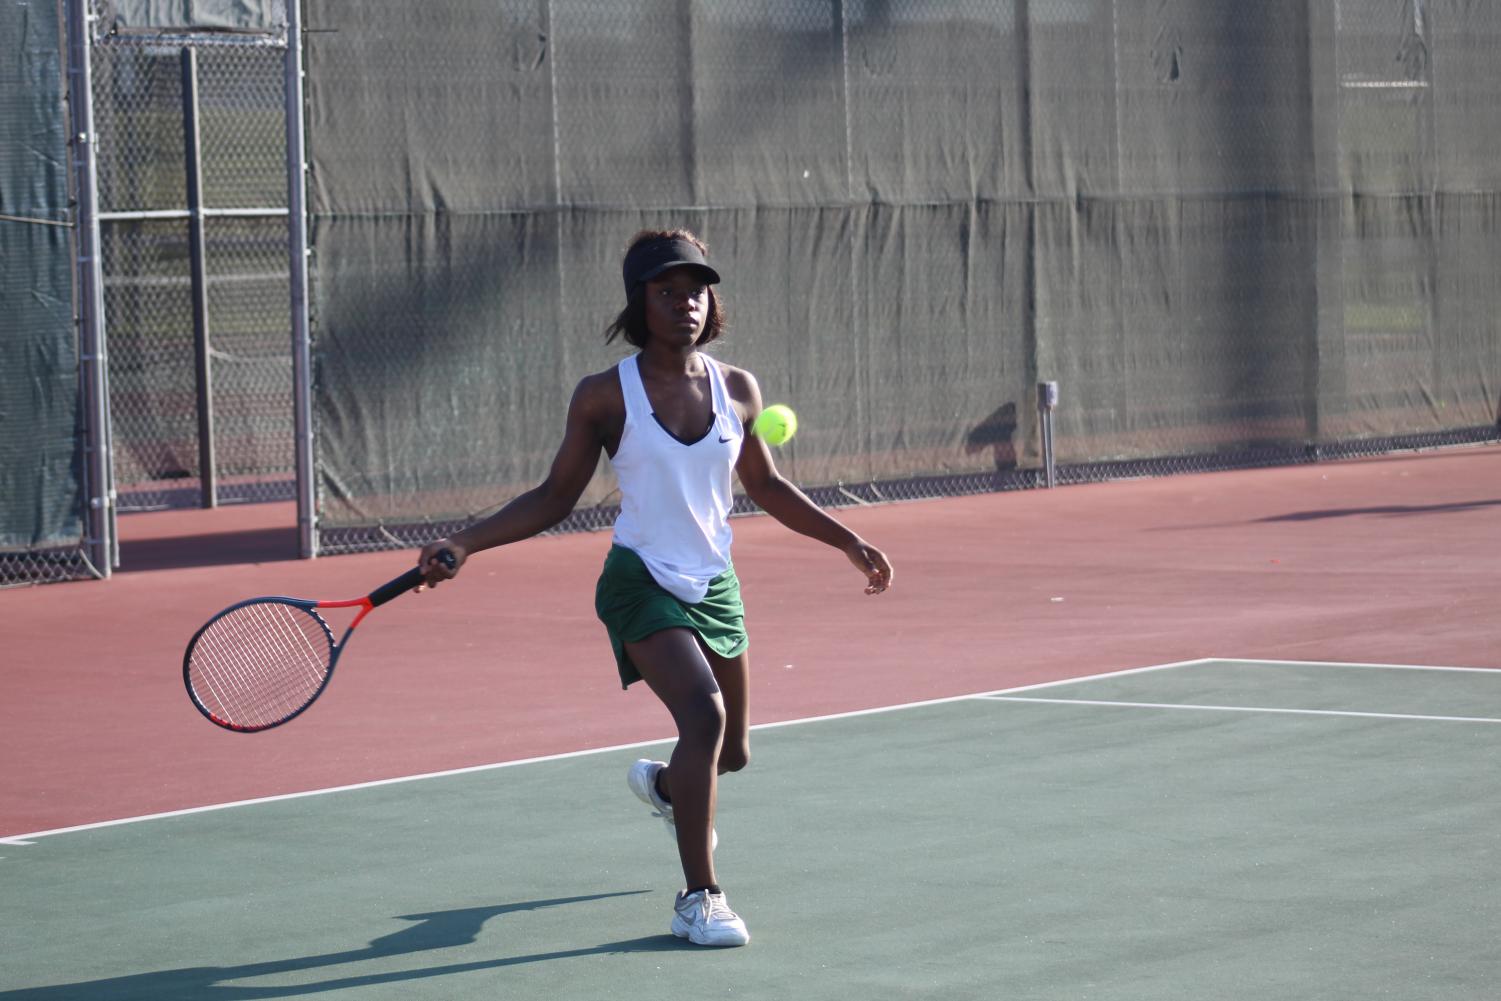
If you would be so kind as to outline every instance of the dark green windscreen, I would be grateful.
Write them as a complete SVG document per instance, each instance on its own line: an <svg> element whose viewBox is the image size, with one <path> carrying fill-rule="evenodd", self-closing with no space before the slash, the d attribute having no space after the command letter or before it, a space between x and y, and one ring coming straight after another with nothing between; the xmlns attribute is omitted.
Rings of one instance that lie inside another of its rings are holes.
<svg viewBox="0 0 1501 1001"><path fill-rule="evenodd" d="M1285 456L1335 443L1495 427L1501 364L1501 297L1494 273L1501 246L1501 11L1493 4L1278 0L1022 0L793 2L768 0L309 2L307 55L320 521L328 529L462 520L540 481L558 443L572 386L622 356L601 334L622 303L618 259L639 228L687 224L710 243L732 329L712 353L753 370L767 399L793 405L802 425L777 462L805 488L1011 471L1039 465L1036 382L1060 382L1055 438L1059 463L1085 464L1269 450ZM605 470L584 500L608 505L614 485Z"/></svg>
<svg viewBox="0 0 1501 1001"><path fill-rule="evenodd" d="M104 0L99 4L103 28L107 31L125 32L140 31L221 31L271 33L283 31L287 23L286 4L290 0Z"/></svg>
<svg viewBox="0 0 1501 1001"><path fill-rule="evenodd" d="M11 583L13 576L32 576L15 570L27 551L77 546L83 535L84 488L82 480L79 363L73 319L71 236L67 173L68 147L58 4L51 0L25 0L0 5L0 168L0 583Z"/></svg>

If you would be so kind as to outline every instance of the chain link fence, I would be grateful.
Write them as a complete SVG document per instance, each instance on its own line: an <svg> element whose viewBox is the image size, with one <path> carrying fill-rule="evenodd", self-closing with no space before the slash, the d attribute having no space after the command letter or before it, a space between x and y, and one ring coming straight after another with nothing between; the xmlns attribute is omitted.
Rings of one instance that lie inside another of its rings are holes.
<svg viewBox="0 0 1501 1001"><path fill-rule="evenodd" d="M418 13L394 0L371 0L356 17L333 0L309 0L308 73L315 246L317 473L321 552L413 545L482 514L545 476L573 383L619 359L597 336L619 307L618 255L636 228L687 225L711 243L732 328L711 353L755 371L768 398L796 406L803 426L777 463L823 504L864 503L1044 484L1036 384L1056 380L1056 483L1236 468L1496 440L1501 190L1500 12L1488 5L1379 0L1233 2L1229 0L852 0L848 2L435 0ZM604 465L566 529L605 527L613 517L613 479Z"/></svg>
<svg viewBox="0 0 1501 1001"><path fill-rule="evenodd" d="M157 35L104 35L92 48L106 326L110 348L110 406L116 491L121 512L222 502L288 499L294 495L294 468L284 83L285 48L259 37L181 38ZM194 310L192 215L202 212L205 319L210 392L200 388ZM192 171L201 174L201 205L190 205ZM202 464L212 455L208 489ZM212 439L207 449L202 434L210 426Z"/></svg>
<svg viewBox="0 0 1501 1001"><path fill-rule="evenodd" d="M756 372L768 397L796 405L804 428L777 460L820 503L833 506L1039 486L1063 483L1300 462L1496 440L1501 311L1493 264L1501 253L1501 8L1420 0L1270 0L1259 6L1223 0L431 0L306 1L314 331L317 549L324 553L413 545L479 516L546 473L573 382L618 360L599 335L618 307L618 254L636 228L687 225L708 238L725 281L732 333L713 352ZM286 170L286 9L275 3L170 5L75 0L94 13L92 68L113 477L121 511L291 497L296 493ZM65 528L0 557L0 584L89 573L76 549L77 510L50 519ZM580 510L556 530L607 528L615 516L613 479L603 464ZM1035 391L1043 379L1063 387L1043 455ZM27 210L30 246L57 206ZM212 7L215 31L173 34ZM53 507L83 495L54 487Z"/></svg>

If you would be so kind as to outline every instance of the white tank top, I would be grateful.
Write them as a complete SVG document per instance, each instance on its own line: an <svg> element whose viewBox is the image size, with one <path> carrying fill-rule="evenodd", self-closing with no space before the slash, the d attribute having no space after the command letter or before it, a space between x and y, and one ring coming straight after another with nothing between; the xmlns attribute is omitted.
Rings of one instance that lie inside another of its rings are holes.
<svg viewBox="0 0 1501 1001"><path fill-rule="evenodd" d="M731 401L718 365L700 352L708 372L714 417L706 433L695 441L678 440L655 416L641 379L636 355L622 360L617 367L626 409L625 425L612 463L621 491L621 509L614 525L613 542L637 552L655 580L667 591L690 605L703 600L711 580L729 568L732 533L728 520L733 501L731 476L742 446L744 429Z"/></svg>

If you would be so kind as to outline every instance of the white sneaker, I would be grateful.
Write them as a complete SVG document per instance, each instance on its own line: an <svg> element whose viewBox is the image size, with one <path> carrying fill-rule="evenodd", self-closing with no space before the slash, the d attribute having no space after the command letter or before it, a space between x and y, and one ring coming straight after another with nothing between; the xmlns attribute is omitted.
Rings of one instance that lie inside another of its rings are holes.
<svg viewBox="0 0 1501 1001"><path fill-rule="evenodd" d="M695 944L709 946L742 946L749 943L750 937L744 921L729 908L724 894L702 890L690 895L679 892L675 900L671 931L676 937L688 939Z"/></svg>
<svg viewBox="0 0 1501 1001"><path fill-rule="evenodd" d="M628 786L642 802L653 808L654 815L662 818L672 839L676 844L677 832L672 804L662 799L657 791L656 780L658 772L665 767L667 763L648 759L639 759L629 769L627 778ZM717 849L718 840L717 830L711 830L711 852Z"/></svg>

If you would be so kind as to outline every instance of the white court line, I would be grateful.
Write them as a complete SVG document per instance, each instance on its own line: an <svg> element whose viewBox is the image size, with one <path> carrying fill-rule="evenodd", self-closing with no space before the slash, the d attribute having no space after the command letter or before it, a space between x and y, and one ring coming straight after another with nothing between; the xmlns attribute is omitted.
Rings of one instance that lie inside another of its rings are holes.
<svg viewBox="0 0 1501 1001"><path fill-rule="evenodd" d="M1197 665L1214 662L1218 658L1197 659L1123 670L966 695L818 716L754 725L750 729L758 730L871 715L962 701L991 698L999 695L1058 687L1098 680Z"/></svg>
<svg viewBox="0 0 1501 1001"><path fill-rule="evenodd" d="M0 845L29 845L39 838L247 806L277 802L423 780L447 777L646 747L669 742L676 738L669 737L625 744L390 778L111 820L0 838ZM1369 664L1342 664L1334 662L1276 661L1245 658L1211 657L1166 663L965 695L753 725L752 731L865 716L977 699L997 699L1001 696L1151 672L1223 662L1292 665L1326 664L1330 666L1471 672L1492 670L1480 668ZM1392 718L1501 722L1487 718L1402 716ZM1243 707L1240 711L1340 714L1333 711L1257 709ZM1076 704L1091 704L1080 700L1056 700ZM1188 708L1180 705L1165 705L1164 708Z"/></svg>
<svg viewBox="0 0 1501 1001"><path fill-rule="evenodd" d="M0 838L0 845L30 845L40 838L247 806L257 805L423 780L447 777L646 747L671 741L676 738L670 737L631 743L397 777L305 791L209 805L91 823ZM1201 658L985 692L840 713L752 725L752 731L856 717L976 699L1002 693L1030 691L1110 678L1208 663L1213 658Z"/></svg>
<svg viewBox="0 0 1501 1001"><path fill-rule="evenodd" d="M1054 699L1031 697L1013 697L996 694L981 697L988 700L1002 702L1113 707L1128 707L1179 710L1189 710L1344 717L1453 722L1467 722L1501 724L1501 718L1433 715L1286 708L1119 701Z"/></svg>
<svg viewBox="0 0 1501 1001"><path fill-rule="evenodd" d="M1426 665L1386 664L1351 662L1276 660L1257 658L1230 658L1215 658L1211 660L1231 663L1264 664L1282 666L1321 666L1366 669L1488 673L1501 675L1501 670L1490 668Z"/></svg>

